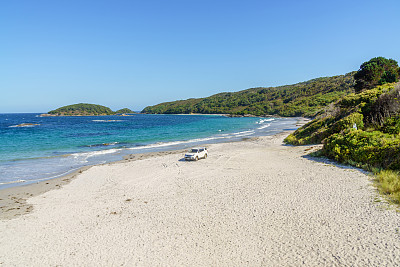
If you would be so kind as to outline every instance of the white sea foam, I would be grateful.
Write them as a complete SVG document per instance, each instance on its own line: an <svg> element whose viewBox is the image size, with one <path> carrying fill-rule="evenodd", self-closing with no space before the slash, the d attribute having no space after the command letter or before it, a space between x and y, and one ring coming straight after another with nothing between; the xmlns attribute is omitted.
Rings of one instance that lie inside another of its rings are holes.
<svg viewBox="0 0 400 267"><path fill-rule="evenodd" d="M70 154L75 157L84 156L90 157L93 156L107 154L113 153L119 150L117 149L107 149L109 150L104 150L88 152L78 153Z"/></svg>
<svg viewBox="0 0 400 267"><path fill-rule="evenodd" d="M132 150L151 149L164 147L173 146L186 144L195 143L203 143L209 141L227 139L242 137L251 135L255 134L255 131L251 130L247 131L245 131L229 134L222 134L210 137L193 139L188 140L184 141L180 141L162 142L156 143L138 147L134 147L128 149Z"/></svg>
<svg viewBox="0 0 400 267"><path fill-rule="evenodd" d="M92 157L109 154L112 154L122 150L123 149L107 149L109 150L104 150L88 152L77 153L71 154L71 155L74 159L84 163L88 162L88 159Z"/></svg>
<svg viewBox="0 0 400 267"><path fill-rule="evenodd" d="M19 124L21 125L17 125L7 126L10 128L27 128L34 127L38 124L33 125L29 125Z"/></svg>
<svg viewBox="0 0 400 267"><path fill-rule="evenodd" d="M94 122L121 122L125 120L123 120L91 120Z"/></svg>
<svg viewBox="0 0 400 267"><path fill-rule="evenodd" d="M232 134L219 134L216 136L221 137L225 137L230 135Z"/></svg>
<svg viewBox="0 0 400 267"><path fill-rule="evenodd" d="M272 118L267 118L269 119L262 119L255 123L258 124L263 124L264 122L268 122L276 120Z"/></svg>
<svg viewBox="0 0 400 267"><path fill-rule="evenodd" d="M236 136L228 137L229 138L234 138L241 137L250 136L254 134L254 132L252 133L245 133L234 135Z"/></svg>
<svg viewBox="0 0 400 267"><path fill-rule="evenodd" d="M22 183L27 181L25 180L15 180L17 181L2 182L0 182L0 185L4 185L18 183Z"/></svg>
<svg viewBox="0 0 400 267"><path fill-rule="evenodd" d="M270 122L269 124L264 124L260 127L256 128L259 129L264 129L271 126Z"/></svg>
<svg viewBox="0 0 400 267"><path fill-rule="evenodd" d="M234 133L232 135L236 136L247 135L256 133L252 130L247 130L249 131L245 131Z"/></svg>

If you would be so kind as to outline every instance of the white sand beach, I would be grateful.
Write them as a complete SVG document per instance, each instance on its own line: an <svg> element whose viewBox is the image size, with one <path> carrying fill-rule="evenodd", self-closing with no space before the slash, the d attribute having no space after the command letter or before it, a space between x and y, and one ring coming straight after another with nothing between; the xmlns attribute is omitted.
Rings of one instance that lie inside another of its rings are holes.
<svg viewBox="0 0 400 267"><path fill-rule="evenodd" d="M157 155L140 159L92 167L84 171L68 183L41 194L35 194L22 203L20 209L30 207L27 213L22 215L3 216L0 222L0 266L302 266L398 266L400 262L400 214L384 202L377 202L380 198L373 185L370 177L357 169L336 166L305 157L311 146L296 147L283 145L282 141L288 132L274 136L267 136L239 142L209 145L209 158L195 162L184 162L182 151ZM18 190L30 190L26 187Z"/></svg>

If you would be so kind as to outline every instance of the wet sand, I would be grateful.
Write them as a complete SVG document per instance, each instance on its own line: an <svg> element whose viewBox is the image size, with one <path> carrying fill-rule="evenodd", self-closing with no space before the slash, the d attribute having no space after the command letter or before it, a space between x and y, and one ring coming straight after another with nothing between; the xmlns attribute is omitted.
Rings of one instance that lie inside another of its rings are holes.
<svg viewBox="0 0 400 267"><path fill-rule="evenodd" d="M26 201L30 198L37 196L52 190L60 189L78 176L78 175L91 168L91 165L86 167L83 167L67 175L60 177L39 182L25 185L12 187L0 190L0 220L5 220L14 218L28 213L33 210L33 206ZM172 151L155 152L133 154L124 157L124 160L105 164L102 165L117 164L126 161L131 161L140 160L148 158L171 154L184 153L184 150L176 150Z"/></svg>

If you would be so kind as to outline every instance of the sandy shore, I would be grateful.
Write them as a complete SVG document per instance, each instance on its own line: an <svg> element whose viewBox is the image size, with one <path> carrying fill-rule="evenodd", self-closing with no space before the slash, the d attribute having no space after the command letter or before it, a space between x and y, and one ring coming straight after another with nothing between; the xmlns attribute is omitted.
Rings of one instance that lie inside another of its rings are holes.
<svg viewBox="0 0 400 267"><path fill-rule="evenodd" d="M67 175L58 178L46 180L41 182L8 188L0 190L0 220L11 219L28 213L33 210L33 205L27 202L28 199L45 193L51 190L59 189L70 182L77 177L77 176L90 168L90 166L83 167ZM171 154L181 154L185 152L182 150L174 150L176 151L153 152L141 154L134 154L124 157L124 160L111 163L109 164L117 164L121 162L130 161L128 162Z"/></svg>
<svg viewBox="0 0 400 267"><path fill-rule="evenodd" d="M341 167L314 160L305 155L311 147L294 147L281 144L285 134L280 134L240 142L209 145L209 159L185 163L182 151L165 153L149 156L140 156L117 163L91 167L67 181L56 190L33 193L21 188L12 190L21 190L20 210L24 215L10 211L0 221L0 265L10 266L257 266L396 266L400 261L400 214L381 201L372 184L370 177L356 169ZM8 191L8 195L1 192L5 205L15 205L15 192Z"/></svg>

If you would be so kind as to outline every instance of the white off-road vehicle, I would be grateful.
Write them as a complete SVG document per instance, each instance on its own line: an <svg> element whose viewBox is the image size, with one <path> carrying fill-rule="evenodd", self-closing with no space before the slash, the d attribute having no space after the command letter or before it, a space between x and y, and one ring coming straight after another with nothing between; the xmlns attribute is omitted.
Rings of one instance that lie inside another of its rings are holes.
<svg viewBox="0 0 400 267"><path fill-rule="evenodd" d="M206 159L208 155L208 153L207 148L203 147L199 147L201 148L193 148L188 151L185 155L185 160L194 160L196 161L202 158Z"/></svg>

